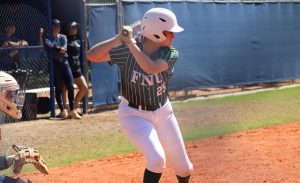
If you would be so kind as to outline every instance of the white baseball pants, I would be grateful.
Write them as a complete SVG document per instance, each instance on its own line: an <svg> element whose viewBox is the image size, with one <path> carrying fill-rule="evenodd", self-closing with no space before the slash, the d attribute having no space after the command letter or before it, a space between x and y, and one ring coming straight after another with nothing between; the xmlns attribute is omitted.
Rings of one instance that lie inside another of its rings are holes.
<svg viewBox="0 0 300 183"><path fill-rule="evenodd" d="M184 177L190 175L193 168L193 166L187 155L180 130L169 99L166 104L160 108L154 111L146 111L133 108L128 106L128 102L124 99L120 102L118 111L121 128L131 141L145 157L147 161L147 170L157 173L161 173L166 164L166 157L167 157L175 171L176 175Z"/></svg>

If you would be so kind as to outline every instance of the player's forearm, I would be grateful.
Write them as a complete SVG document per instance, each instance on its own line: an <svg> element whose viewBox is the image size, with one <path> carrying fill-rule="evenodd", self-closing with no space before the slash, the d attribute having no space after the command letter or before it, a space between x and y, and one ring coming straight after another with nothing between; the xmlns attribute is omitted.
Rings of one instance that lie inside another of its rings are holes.
<svg viewBox="0 0 300 183"><path fill-rule="evenodd" d="M21 43L17 42L8 41L8 46L12 47L16 47L21 45L19 44Z"/></svg>
<svg viewBox="0 0 300 183"><path fill-rule="evenodd" d="M44 42L43 37L40 37L39 40L39 44L40 46L44 46Z"/></svg>
<svg viewBox="0 0 300 183"><path fill-rule="evenodd" d="M22 42L22 46L28 46L28 42L24 40Z"/></svg>
<svg viewBox="0 0 300 183"><path fill-rule="evenodd" d="M8 45L12 47L24 46L28 46L28 42L24 40L19 40L21 41L15 42L10 41L9 40Z"/></svg>
<svg viewBox="0 0 300 183"><path fill-rule="evenodd" d="M136 44L129 44L127 45L130 51L133 55L136 61L141 68L148 74L152 74L152 71L153 73L155 67L154 66L154 62L148 56L144 54Z"/></svg>
<svg viewBox="0 0 300 183"><path fill-rule="evenodd" d="M87 53L86 55L88 60L97 62L102 61L109 61L105 59L109 53L110 50L117 45L120 44L121 40L120 35L118 35L114 37L105 41L98 43L91 48Z"/></svg>
<svg viewBox="0 0 300 183"><path fill-rule="evenodd" d="M160 61L155 62L148 56L141 51L139 47L135 44L129 44L127 45L130 51L133 55L136 61L141 68L148 74L156 74L161 72L165 70L167 70L168 66L166 63L164 64Z"/></svg>

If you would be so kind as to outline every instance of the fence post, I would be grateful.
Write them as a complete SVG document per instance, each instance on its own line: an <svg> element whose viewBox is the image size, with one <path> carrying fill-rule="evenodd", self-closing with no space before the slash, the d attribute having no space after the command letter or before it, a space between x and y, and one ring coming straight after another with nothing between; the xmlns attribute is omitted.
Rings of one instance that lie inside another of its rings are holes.
<svg viewBox="0 0 300 183"><path fill-rule="evenodd" d="M49 71L50 93L50 103L51 117L54 118L55 118L55 104L54 87L54 69L53 64L52 51L51 49L47 49L48 57L49 61L48 63ZM47 18L47 24L48 28L47 33L47 37L48 39L51 35L51 23L52 19L51 10L51 0L46 0Z"/></svg>
<svg viewBox="0 0 300 183"><path fill-rule="evenodd" d="M81 1L82 5L80 7L80 22L81 42L81 46L80 53L81 57L80 59L81 65L81 69L86 80L87 84L88 84L89 81L88 78L86 62L86 52L87 46L86 21L86 11L85 0L83 0ZM87 113L88 103L88 94L86 94L82 100L83 114L85 114Z"/></svg>

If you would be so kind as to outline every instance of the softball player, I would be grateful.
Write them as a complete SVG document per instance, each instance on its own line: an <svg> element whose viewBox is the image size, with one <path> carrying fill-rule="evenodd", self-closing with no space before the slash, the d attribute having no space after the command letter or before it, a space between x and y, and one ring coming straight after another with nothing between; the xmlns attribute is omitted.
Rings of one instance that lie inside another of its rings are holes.
<svg viewBox="0 0 300 183"><path fill-rule="evenodd" d="M153 8L146 12L143 17L141 24L141 31L137 39L132 38L132 28L128 26L123 26L123 31L115 37L97 44L90 49L87 54L88 60L96 62L109 61L109 64L118 64L121 74L121 100L118 111L119 118L122 129L132 142L143 154L146 158L147 164L144 174L144 183L155 183L159 182L167 157L175 171L179 183L188 183L193 166L188 157L179 127L170 102L168 99L168 82L173 73L173 68L178 56L177 50L171 46L174 38L174 33L185 30L179 26L175 15L172 11L162 8ZM122 35L124 30L128 32L128 36Z"/></svg>

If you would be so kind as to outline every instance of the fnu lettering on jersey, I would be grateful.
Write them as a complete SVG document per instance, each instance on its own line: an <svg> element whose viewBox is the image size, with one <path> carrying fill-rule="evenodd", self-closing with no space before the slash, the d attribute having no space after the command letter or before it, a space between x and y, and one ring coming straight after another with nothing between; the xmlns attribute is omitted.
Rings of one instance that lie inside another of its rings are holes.
<svg viewBox="0 0 300 183"><path fill-rule="evenodd" d="M136 83L137 81L141 81L140 85L145 86L152 86L154 85L154 81L156 81L157 85L158 85L157 90L157 96L159 96L163 94L161 93L165 93L166 89L166 83L161 80L158 75L159 74L150 75L146 75L142 73L138 72L134 70L132 72L131 82ZM155 77L155 80L154 79Z"/></svg>

